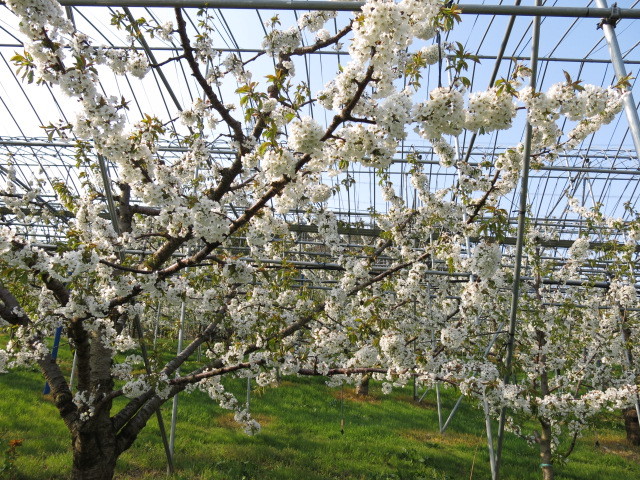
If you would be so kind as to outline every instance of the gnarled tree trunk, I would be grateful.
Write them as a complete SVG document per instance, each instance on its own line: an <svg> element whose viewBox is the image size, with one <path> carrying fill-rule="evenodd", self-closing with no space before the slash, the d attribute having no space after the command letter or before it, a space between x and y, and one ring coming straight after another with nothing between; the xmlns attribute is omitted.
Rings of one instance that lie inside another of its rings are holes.
<svg viewBox="0 0 640 480"><path fill-rule="evenodd" d="M118 453L115 432L108 414L98 414L97 417L91 419L77 431L72 432L73 459L72 480L109 480L113 478Z"/></svg>
<svg viewBox="0 0 640 480"><path fill-rule="evenodd" d="M637 446L640 445L640 425L638 419L638 415L635 407L632 407L623 411L624 423L625 423L626 437L629 444Z"/></svg>
<svg viewBox="0 0 640 480"><path fill-rule="evenodd" d="M356 386L355 393L359 396L368 396L369 394L369 390L370 374L366 374L362 376L361 380Z"/></svg>
<svg viewBox="0 0 640 480"><path fill-rule="evenodd" d="M109 480L113 478L116 462L120 452L116 436L117 432L110 417L111 401L107 400L103 403L92 399L107 398L112 391L114 383L111 375L112 357L112 351L104 345L104 340L99 330L86 335L82 334L76 336L76 342L78 354L78 390L86 395L91 395L92 409L81 414L79 421L70 426L72 439L73 459L71 479L76 480ZM83 422L82 415L89 415Z"/></svg>

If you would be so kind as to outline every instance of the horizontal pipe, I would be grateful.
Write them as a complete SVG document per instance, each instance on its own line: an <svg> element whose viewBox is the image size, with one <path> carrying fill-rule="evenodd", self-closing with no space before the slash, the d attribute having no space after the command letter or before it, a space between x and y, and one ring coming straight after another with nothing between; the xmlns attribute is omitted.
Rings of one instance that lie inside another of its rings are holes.
<svg viewBox="0 0 640 480"><path fill-rule="evenodd" d="M540 62L580 63L597 64L612 64L610 59L575 57L539 57ZM214 51L226 53L228 52L235 53L249 53L254 54L261 53L265 53L265 49L238 48L218 47L214 47ZM312 55L349 55L348 51L324 50L316 50ZM175 52L177 47L155 46L149 46L150 51L168 51ZM24 48L24 45L19 43L0 43L0 48ZM506 56L505 60L524 61L530 61L530 56ZM143 47L132 47L128 45L116 46L118 45L109 48L131 50L131 49L143 51ZM497 55L476 55L481 60L495 60ZM624 59L624 63L628 65L636 65L640 64L640 60ZM445 55L449 59L454 59L454 55Z"/></svg>
<svg viewBox="0 0 640 480"><path fill-rule="evenodd" d="M540 166L535 170L542 171L573 172L594 173L621 175L640 176L640 169L605 168L595 167L555 166ZM75 143L55 142L50 142L38 139L30 140L5 140L0 137L0 147L35 147L58 148L76 148ZM186 152L190 149L186 147L165 145L160 145L157 150L167 152ZM210 147L209 150L211 154L228 155L234 155L235 151L231 149ZM426 148L422 149L411 150L411 153L415 153L427 155L433 153L431 149ZM440 162L436 160L419 160L418 163L426 165L440 165ZM567 158L577 158L586 155L581 153L576 155L561 155ZM407 163L407 161L402 159L395 159L393 163ZM586 154L587 157L600 158L595 154ZM469 163L470 166L479 167L479 163ZM611 157L619 159L623 157L612 154ZM476 153L481 156L487 152L482 151ZM363 173L359 171L356 173Z"/></svg>
<svg viewBox="0 0 640 480"><path fill-rule="evenodd" d="M328 270L345 271L344 267L338 264L330 262L314 262L298 261L289 259L285 261L276 259L262 258L243 257L238 260L258 264L266 264L292 266L302 268L321 269ZM577 286L601 288L609 288L611 283L607 281L577 280L558 280L551 278L542 278L541 283L546 285ZM467 280L471 278L472 274L468 272L451 272L443 270L427 270L422 272L423 275L442 276L452 278L458 278ZM369 269L371 273L381 273L386 271L391 267L377 266L373 266ZM34 244L33 246L48 250L55 250L59 246L46 244ZM522 276L520 281L529 282L537 281L536 277ZM640 282L633 285L636 290L640 290ZM174 253L173 257L179 256Z"/></svg>
<svg viewBox="0 0 640 480"><path fill-rule="evenodd" d="M64 6L147 7L217 8L236 9L306 10L353 11L359 10L365 2L333 1L266 0L122 0L60 0L60 4ZM503 15L563 17L608 18L612 16L613 8L607 8L532 6L457 4L463 14L490 15ZM640 9L617 9L617 18L640 18Z"/></svg>

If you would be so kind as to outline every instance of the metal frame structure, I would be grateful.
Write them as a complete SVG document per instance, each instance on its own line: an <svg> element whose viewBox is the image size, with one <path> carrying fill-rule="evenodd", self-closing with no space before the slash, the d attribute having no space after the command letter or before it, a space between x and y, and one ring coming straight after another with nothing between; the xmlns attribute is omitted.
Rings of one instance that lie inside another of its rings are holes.
<svg viewBox="0 0 640 480"><path fill-rule="evenodd" d="M559 64L567 65L605 85L612 83L614 76L608 69L611 63L618 78L627 76L625 65L640 65L640 44L624 35L626 51L620 48L616 25L632 22L637 32L640 18L640 1L628 1L628 8L608 7L606 0L596 0L596 8L587 0L583 0L584 6L541 5L523 6L516 0L513 5L464 3L458 5L466 21L483 23L482 35L467 32L468 47L483 60L494 61L491 75L471 70L472 89L477 85L493 84L498 75L507 73L516 61L531 62L533 87L547 84L551 69L557 73ZM630 221L629 213L622 207L626 202L640 211L640 121L632 90L625 100L626 125L621 118L604 134L610 137L591 138L573 153L561 156L556 164L530 168L529 162L531 127L522 123L526 157L521 186L500 206L509 212L509 222L517 234L506 239L505 244L515 245L515 255L504 259L514 270L513 299L509 321L509 348L505 381L509 382L514 335L516 331L520 281L529 277L522 270L524 222L529 221L539 228L552 227L561 232L558 239L547 243L547 247L555 249L558 266L564 262L567 250L586 225L570 213L563 201L565 194L580 198L593 206L612 196L606 213ZM348 12L360 9L362 2L276 0L60 0L70 18L93 28L93 33L115 48L127 47L120 33L112 31L102 32L100 26L104 19L92 16L93 10L83 7L123 8L129 19L134 19L133 8L142 8L144 13L158 22L165 7L209 8L220 21L220 52L232 52L238 55L260 53L261 49L243 45L225 16L229 10L241 10L262 20L261 11L279 11L328 10ZM10 158L25 190L36 171L42 169L51 179L60 178L73 189L79 179L74 163L74 142L53 141L37 136L15 112L8 94L0 90L0 119L14 126L12 134L0 134L0 158ZM351 237L379 235L370 207L376 212L384 212L386 205L376 196L375 171L364 169L350 172L372 188L368 192L358 191L338 198L332 209L346 225L341 232L348 247L357 250L364 247ZM417 141L414 146L401 149L388 173L403 179L403 195L409 204L417 196L407 180L407 154L414 154L428 168L435 189L450 185L456 181L455 170L441 167L431 147ZM170 118L197 94L186 73L178 68L173 71L154 69L154 92L163 98L161 108ZM14 75L12 91L22 92L21 105L28 106L29 115L43 124L47 122L9 65L8 58L22 43L9 24L0 22L0 52L5 68L0 63L0 75ZM457 138L457 155L473 165L478 165L515 140L496 135L481 143L473 136ZM601 26L609 48L609 58L593 58L603 45L602 36L581 56L563 43L575 33L580 22L595 30L596 19L603 20ZM493 480L498 479L504 434L505 410L500 415L496 446L493 441L490 418L486 417ZM305 75L310 79L314 68L322 69L322 62L339 62L346 52L321 50L305 59ZM154 65L177 50L174 45L142 41L136 47L145 53ZM335 269L340 267L323 253L316 252L297 262L301 268ZM564 19L564 29L558 40L540 45L540 31L550 19ZM109 188L112 171L107 159L99 158L110 217L117 230L115 209ZM605 261L581 275L594 286L607 288ZM297 221L299 212L292 211L288 219L301 244L311 243L306 236L314 227ZM160 154L170 158L186 151L182 145L168 142L160 146ZM223 161L234 153L227 145L212 145L211 153ZM57 241L56 233L43 226L39 243L51 245ZM173 419L169 444L162 428L168 460L172 459L175 424ZM506 27L500 43L487 42L486 37L502 26ZM63 207L55 201L53 195L41 201L64 217ZM49 102L65 120L67 112L52 93ZM431 275L450 275L444 266L433 264ZM514 24L517 20L524 34L514 39ZM122 84L122 90L135 96L142 93ZM468 239L465 255L469 255L475 239ZM0 163L0 176L8 175L3 159ZM446 430L459 403L441 428ZM179 92L174 86L177 78L185 88ZM186 319L183 307L180 317L181 330ZM440 395L438 390L438 414L441 419ZM238 253L245 248L239 238ZM434 81L438 72L431 72L430 81ZM144 107L136 101L136 107L141 113ZM530 46L532 53L528 56L523 53ZM505 16L509 18L501 24L498 18ZM461 280L470 276L457 273Z"/></svg>

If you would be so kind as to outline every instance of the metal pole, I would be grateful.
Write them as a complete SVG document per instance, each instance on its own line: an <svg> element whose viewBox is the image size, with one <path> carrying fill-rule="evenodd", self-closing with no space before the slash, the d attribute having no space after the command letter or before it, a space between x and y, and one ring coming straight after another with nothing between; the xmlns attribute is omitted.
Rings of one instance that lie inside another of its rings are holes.
<svg viewBox="0 0 640 480"><path fill-rule="evenodd" d="M628 341L625 341L627 352L627 356L629 360L630 368L633 368L635 371L634 363L630 347ZM640 397L636 392L635 401L635 407L637 415L638 420L640 421ZM632 278L636 279L635 278L635 272L633 267L633 263L630 264Z"/></svg>
<svg viewBox="0 0 640 480"><path fill-rule="evenodd" d="M77 365L77 353L75 350L74 353L71 371L70 375L69 386L70 391L73 393L73 386L75 378Z"/></svg>
<svg viewBox="0 0 640 480"><path fill-rule="evenodd" d="M246 394L246 409L248 413L250 410L250 402L251 382L251 377L249 376L247 377Z"/></svg>
<svg viewBox="0 0 640 480"><path fill-rule="evenodd" d="M510 382L515 340L516 323L520 289L522 256L526 215L528 187L532 134L532 125L527 122L524 146L524 161L522 173L516 245L516 252L509 324L509 329L504 381L505 385ZM533 20L530 87L536 89L538 55L540 31L540 17L536 16ZM504 434L506 415L506 408L502 407L500 414L495 462L495 475L494 480L498 480ZM540 0L536 0L535 4L539 6Z"/></svg>
<svg viewBox="0 0 640 480"><path fill-rule="evenodd" d="M55 362L58 352L61 336L62 331L62 327L57 327L54 334L54 340L53 345L50 356L53 361ZM48 395L50 392L50 385L46 381L43 390L43 395Z"/></svg>
<svg viewBox="0 0 640 480"><path fill-rule="evenodd" d="M626 70L615 31L615 25L613 21L607 21L608 17L604 17L601 24L603 32L608 44L612 63L616 74L619 80L627 76ZM623 99L625 111L629 125L630 132L632 137L637 155L640 159L640 121L633 96L632 92L629 90ZM602 8L608 8L606 0L596 0L596 4Z"/></svg>
<svg viewBox="0 0 640 480"><path fill-rule="evenodd" d="M157 348L157 340L159 332L159 322L161 313L161 309L160 302L158 302L158 307L155 321L154 330L153 346L154 350Z"/></svg>
<svg viewBox="0 0 640 480"><path fill-rule="evenodd" d="M349 11L357 11L363 6L364 2L336 1L264 0L60 0L60 4L64 6L81 6L138 7L163 7L237 9L302 10ZM462 14L481 15L513 15L528 16L609 18L614 10L609 8L534 6L487 5L472 4L457 4ZM619 18L640 18L640 9L619 9Z"/></svg>
<svg viewBox="0 0 640 480"><path fill-rule="evenodd" d="M178 408L178 393L173 397L172 408L172 412L170 429L169 450L172 459L174 455L174 448L176 431L176 427ZM179 355L182 350L184 324L186 305L184 301L181 304L178 338L178 342L177 351ZM175 376L179 376L179 367L175 372Z"/></svg>
<svg viewBox="0 0 640 480"><path fill-rule="evenodd" d="M438 421L439 429L441 433L443 432L442 415L441 401L439 383L440 382L436 381L435 389L436 391L437 409Z"/></svg>
<svg viewBox="0 0 640 480"><path fill-rule="evenodd" d="M488 450L489 450L490 465L492 480L497 480L498 476L496 457L493 446L493 436L491 424L491 418L490 418L488 402L486 396L486 391L483 391L483 404L485 420L485 424L487 437Z"/></svg>
<svg viewBox="0 0 640 480"><path fill-rule="evenodd" d="M460 405L464 395L460 395L443 426L440 430L440 433L444 433L448 427L451 421L455 415Z"/></svg>
<svg viewBox="0 0 640 480"><path fill-rule="evenodd" d="M511 16L497 56L496 55L496 60L492 74L490 78L488 87L490 88L494 85L499 69L501 63L510 37L513 26L515 22L516 16ZM477 137L477 132L474 132L470 139L464 161L467 164L472 153L474 144ZM522 0L515 0L514 6L519 6Z"/></svg>
<svg viewBox="0 0 640 480"><path fill-rule="evenodd" d="M101 154L97 154L99 167L105 190L108 210L112 225L116 234L120 234L120 227L116 211L115 203L112 194L110 178L105 157ZM161 437L167 460L167 469L168 473L172 474L174 470L173 465L173 460L167 439L162 416L160 409L156 410L156 416ZM144 342L142 325L137 315L132 319L138 336L142 355L147 374L151 374L151 367L149 362L145 343ZM124 260L124 252L120 249L119 254L121 260Z"/></svg>

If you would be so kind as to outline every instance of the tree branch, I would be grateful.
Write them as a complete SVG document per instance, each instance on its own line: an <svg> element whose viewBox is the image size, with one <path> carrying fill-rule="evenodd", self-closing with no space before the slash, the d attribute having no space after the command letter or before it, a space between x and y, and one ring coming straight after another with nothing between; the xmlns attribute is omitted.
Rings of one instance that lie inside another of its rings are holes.
<svg viewBox="0 0 640 480"><path fill-rule="evenodd" d="M12 325L26 326L31 322L27 315L21 307L19 303L12 293L0 282L0 318Z"/></svg>
<svg viewBox="0 0 640 480"><path fill-rule="evenodd" d="M249 152L243 151L242 143L245 137L241 123L230 114L230 110L225 107L213 90L211 86L205 79L193 54L194 50L191 46L189 38L186 29L186 23L182 14L182 9L178 7L175 11L177 22L177 28L185 58L195 78L214 108L233 132L233 137L240 145L242 155Z"/></svg>
<svg viewBox="0 0 640 480"><path fill-rule="evenodd" d="M38 364L45 378L51 389L51 393L55 404L63 421L70 431L74 429L78 420L78 411L77 407L73 401L73 397L65 378L59 366L49 353L43 358L38 360Z"/></svg>

